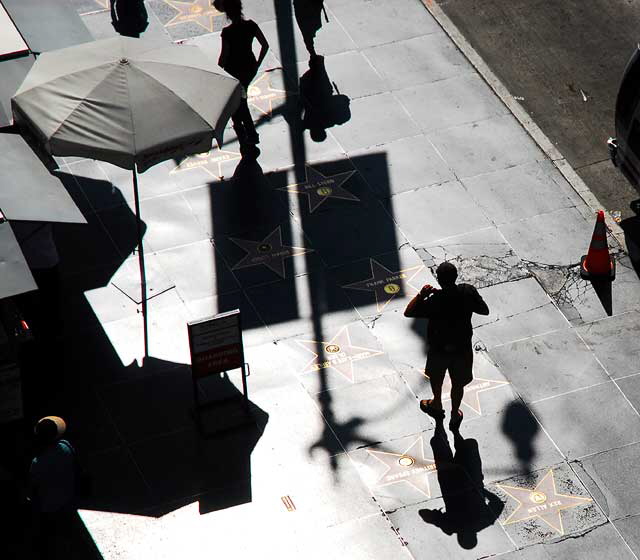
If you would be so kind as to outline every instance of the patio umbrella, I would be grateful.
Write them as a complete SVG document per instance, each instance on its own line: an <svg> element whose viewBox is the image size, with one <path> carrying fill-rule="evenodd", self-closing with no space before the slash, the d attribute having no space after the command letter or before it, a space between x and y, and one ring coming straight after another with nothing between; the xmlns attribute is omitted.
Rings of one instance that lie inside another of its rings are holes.
<svg viewBox="0 0 640 560"><path fill-rule="evenodd" d="M222 134L228 120L240 103L241 87L238 81L218 73L216 65L196 46L176 45L123 37L116 37L43 53L37 60L11 101L15 123L28 130L49 153L58 156L77 156L105 161L132 171L140 269L145 357L148 352L146 284L136 169L140 173L162 161L208 151L214 138L222 145Z"/></svg>

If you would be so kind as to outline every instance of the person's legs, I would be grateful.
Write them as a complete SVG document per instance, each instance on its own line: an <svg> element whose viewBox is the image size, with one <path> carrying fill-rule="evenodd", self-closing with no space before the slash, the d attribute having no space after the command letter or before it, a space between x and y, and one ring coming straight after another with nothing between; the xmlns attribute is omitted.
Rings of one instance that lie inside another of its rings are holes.
<svg viewBox="0 0 640 560"><path fill-rule="evenodd" d="M451 412L450 429L457 429L462 421L463 415L460 406L464 397L464 387L473 380L472 368L473 362L473 350L469 348L463 350L452 359L449 365L449 374L451 378L452 385L451 394Z"/></svg>
<svg viewBox="0 0 640 560"><path fill-rule="evenodd" d="M255 144L259 143L259 136L257 132L249 109L247 100L246 98L242 98L239 106L232 118L234 125L234 129L236 129L236 123L243 128L243 138L241 144L243 140L249 143Z"/></svg>
<svg viewBox="0 0 640 560"><path fill-rule="evenodd" d="M442 397L442 386L447 365L443 355L430 350L427 357L427 361L425 369L425 373L428 377L433 395L433 399L421 400L420 405L421 410L433 416L435 414L439 416L443 416Z"/></svg>

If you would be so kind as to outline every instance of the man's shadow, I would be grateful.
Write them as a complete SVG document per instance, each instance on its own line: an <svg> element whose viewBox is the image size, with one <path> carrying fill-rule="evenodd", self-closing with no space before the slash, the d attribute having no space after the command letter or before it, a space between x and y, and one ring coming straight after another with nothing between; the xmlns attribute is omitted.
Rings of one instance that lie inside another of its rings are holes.
<svg viewBox="0 0 640 560"><path fill-rule="evenodd" d="M470 438L464 438L457 429L454 433L454 452L451 448L442 419L436 421L436 429L430 443L432 448L439 482L445 507L444 511L437 509L421 509L418 513L425 522L440 528L447 535L456 534L459 545L465 549L472 549L478 544L477 533L495 523L505 506L499 498L484 487L484 478L477 440Z"/></svg>
<svg viewBox="0 0 640 560"><path fill-rule="evenodd" d="M321 59L302 75L299 85L302 107L302 119L303 129L309 129L312 140L316 142L323 142L327 136L326 129L337 125L341 125L348 121L351 117L349 97L340 93L335 83L331 81L326 71L324 61Z"/></svg>
<svg viewBox="0 0 640 560"><path fill-rule="evenodd" d="M315 48L315 36L322 26L322 13L324 10L323 0L293 0L295 18L303 38L305 46L310 56L310 64L314 64L317 58L317 54ZM327 17L325 11L325 19Z"/></svg>

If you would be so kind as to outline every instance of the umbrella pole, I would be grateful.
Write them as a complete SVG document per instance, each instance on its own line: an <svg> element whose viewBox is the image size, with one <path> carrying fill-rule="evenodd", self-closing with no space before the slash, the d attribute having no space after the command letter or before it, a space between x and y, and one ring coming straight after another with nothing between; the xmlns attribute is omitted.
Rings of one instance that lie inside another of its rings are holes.
<svg viewBox="0 0 640 560"><path fill-rule="evenodd" d="M144 358L148 358L148 333L147 310L146 277L142 236L142 232L138 191L137 176L134 163L133 174L133 184L135 208L137 232L138 252L139 264L141 283L141 300L143 320L144 354Z"/></svg>

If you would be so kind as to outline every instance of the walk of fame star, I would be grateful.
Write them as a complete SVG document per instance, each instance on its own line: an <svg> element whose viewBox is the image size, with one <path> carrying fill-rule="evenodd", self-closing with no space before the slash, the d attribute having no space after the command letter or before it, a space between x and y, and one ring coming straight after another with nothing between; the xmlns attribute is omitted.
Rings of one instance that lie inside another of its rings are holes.
<svg viewBox="0 0 640 560"><path fill-rule="evenodd" d="M247 255L240 260L232 269L233 270L263 265L270 269L284 279L286 276L284 260L291 257L305 254L314 250L303 248L283 245L280 225L267 236L263 240L259 241L246 240L234 238L228 238L246 251Z"/></svg>
<svg viewBox="0 0 640 560"><path fill-rule="evenodd" d="M427 498L431 498L429 479L429 475L436 473L436 465L434 460L426 458L424 454L424 445L422 435L409 446L405 452L400 454L370 450L366 451L380 461L387 467L376 483L376 487L385 486L405 482L424 494ZM417 457L419 445L421 458Z"/></svg>
<svg viewBox="0 0 640 560"><path fill-rule="evenodd" d="M247 93L247 102L262 114L266 116L272 115L273 107L273 103L278 100L285 99L287 94L292 92L271 87L269 72L263 72L261 76L253 81L249 86Z"/></svg>
<svg viewBox="0 0 640 560"><path fill-rule="evenodd" d="M481 404L480 402L479 393L496 389L511 383L504 381L500 381L474 377L470 383L464 387L464 394L462 403L468 407L481 417L482 415ZM449 376L446 376L442 387L442 402L450 401L451 383ZM428 379L429 377L426 373L422 374Z"/></svg>
<svg viewBox="0 0 640 560"><path fill-rule="evenodd" d="M279 190L308 195L309 211L311 214L323 203L329 198L332 198L355 201L361 200L341 186L350 179L356 170L335 174L337 175L326 176L316 170L309 165L305 165L305 181L302 183L294 184L279 188Z"/></svg>
<svg viewBox="0 0 640 560"><path fill-rule="evenodd" d="M354 378L353 363L359 361L383 354L383 352L376 350L352 345L348 328L348 326L344 326L329 342L322 341L296 340L297 344L301 346L314 355L313 359L304 367L303 373L316 372L326 368L332 368L343 376L352 383L355 382ZM319 344L323 346L325 358L323 362L318 362L318 354L316 350Z"/></svg>
<svg viewBox="0 0 640 560"><path fill-rule="evenodd" d="M222 164L241 159L241 154L234 152L220 149L216 144L216 147L207 152L188 157L184 160L169 173L172 174L195 169L199 169L218 179L224 177L222 170ZM215 174L210 168L210 166L216 166L218 174Z"/></svg>
<svg viewBox="0 0 640 560"><path fill-rule="evenodd" d="M168 22L163 26L168 27L191 22L201 26L209 32L213 32L214 28L214 18L223 14L215 9L210 2L210 0L194 0L189 2L174 0L164 0L164 2L179 12Z"/></svg>
<svg viewBox="0 0 640 560"><path fill-rule="evenodd" d="M496 485L512 498L518 502L518 508L501 524L505 525L519 522L535 518L539 519L561 535L565 535L561 515L561 510L573 508L593 501L589 498L561 494L556 491L555 478L551 468L544 477L538 483L534 489L508 486L499 484Z"/></svg>
<svg viewBox="0 0 640 560"><path fill-rule="evenodd" d="M422 265L417 266L395 272L388 269L374 259L370 258L371 277L365 280L352 283L341 287L352 289L374 292L376 300L378 313L382 311L394 297L404 295L402 289L401 282L404 281L410 285L410 281L425 267ZM411 286L412 289L417 293L419 290Z"/></svg>

